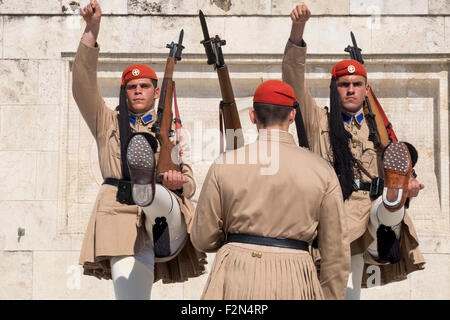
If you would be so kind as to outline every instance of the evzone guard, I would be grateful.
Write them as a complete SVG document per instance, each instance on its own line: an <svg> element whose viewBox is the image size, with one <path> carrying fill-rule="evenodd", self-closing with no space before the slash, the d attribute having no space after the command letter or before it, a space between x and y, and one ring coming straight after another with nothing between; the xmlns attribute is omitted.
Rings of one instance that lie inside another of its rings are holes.
<svg viewBox="0 0 450 320"><path fill-rule="evenodd" d="M291 33L285 49L282 65L282 78L293 87L298 98L310 149L332 163L340 182L343 194L351 247L351 272L346 297L348 299L359 299L361 287L367 286L367 278L372 274L366 270L369 265L376 265L380 270L379 284L405 279L407 274L413 271L423 269L425 261L418 247L418 238L413 224L405 208L405 202L417 196L424 187L415 177L413 167L417 159L417 151L410 143L394 141L385 147L375 144L371 136L373 128L369 126L370 117L365 115L366 100L372 93L368 84L367 72L363 65L352 59L340 61L333 66L330 88L330 110L318 107L308 90L305 78L305 71L307 46L303 38L304 28L311 14L306 5L301 3L291 11L292 24ZM387 128L379 127L380 131Z"/></svg>
<svg viewBox="0 0 450 320"><path fill-rule="evenodd" d="M79 261L83 265L84 274L113 280L116 299L149 299L153 283L161 279L165 283L186 281L190 277L195 277L205 273L206 256L192 246L187 229L194 213L194 208L190 198L195 194L195 183L189 160L189 147L184 140L169 142L169 131L172 132L172 97L174 84L171 78L176 60L181 58L182 33L178 45L172 42L161 91L157 86L158 78L153 69L146 65L138 64L127 67L122 74L119 106L113 110L107 107L100 94L97 82L97 64L100 47L96 41L100 29L101 9L97 1L93 0L81 10L86 25L73 65L73 95L81 113L97 143L100 168L104 181L99 191L84 238ZM174 148L177 160L173 164L171 153ZM155 109L155 101L159 98L158 113ZM179 135L173 134L171 140Z"/></svg>

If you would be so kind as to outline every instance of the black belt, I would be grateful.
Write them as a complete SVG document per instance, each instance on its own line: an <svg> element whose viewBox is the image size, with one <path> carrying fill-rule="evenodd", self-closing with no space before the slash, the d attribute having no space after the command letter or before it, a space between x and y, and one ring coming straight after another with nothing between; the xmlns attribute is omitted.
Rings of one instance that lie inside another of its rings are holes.
<svg viewBox="0 0 450 320"><path fill-rule="evenodd" d="M107 185L117 186L116 201L123 204L133 205L135 204L133 199L132 198L132 192L131 188L132 186L130 181L121 179L111 178L105 178L103 184L109 184Z"/></svg>
<svg viewBox="0 0 450 320"><path fill-rule="evenodd" d="M284 238L276 238L261 236L245 234L232 234L228 233L226 237L225 243L234 242L246 243L259 245L279 247L286 248L308 251L308 243L304 241Z"/></svg>
<svg viewBox="0 0 450 320"><path fill-rule="evenodd" d="M103 184L113 185L114 186L118 186L119 184L120 179L119 181L119 179L111 178L105 178Z"/></svg>
<svg viewBox="0 0 450 320"><path fill-rule="evenodd" d="M353 189L356 191L361 190L366 191L370 191L370 195L373 199L381 195L383 191L384 185L384 180L380 178L374 178L370 183L362 182L356 183L355 181L354 184Z"/></svg>

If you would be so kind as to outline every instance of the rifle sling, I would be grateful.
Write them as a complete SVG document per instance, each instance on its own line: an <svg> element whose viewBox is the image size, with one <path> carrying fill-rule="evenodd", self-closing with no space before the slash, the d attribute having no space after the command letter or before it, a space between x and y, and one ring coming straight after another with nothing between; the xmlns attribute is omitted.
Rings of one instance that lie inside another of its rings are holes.
<svg viewBox="0 0 450 320"><path fill-rule="evenodd" d="M221 101L219 107L219 117L220 135L220 153L223 153L224 151L224 141L223 143L224 135L224 127L223 108L223 101Z"/></svg>

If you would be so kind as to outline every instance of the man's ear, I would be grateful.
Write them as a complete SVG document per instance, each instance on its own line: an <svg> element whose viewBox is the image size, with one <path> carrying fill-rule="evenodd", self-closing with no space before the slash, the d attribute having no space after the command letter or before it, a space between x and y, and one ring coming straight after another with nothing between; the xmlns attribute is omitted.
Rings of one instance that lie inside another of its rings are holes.
<svg viewBox="0 0 450 320"><path fill-rule="evenodd" d="M155 90L154 98L157 99L160 97L160 89L157 87Z"/></svg>
<svg viewBox="0 0 450 320"><path fill-rule="evenodd" d="M366 80L366 89L365 96L367 97L369 94L369 89L370 89L369 85L367 81L367 78Z"/></svg>
<svg viewBox="0 0 450 320"><path fill-rule="evenodd" d="M289 124L293 123L295 120L296 113L296 109L294 108L293 107L290 113L289 120Z"/></svg>
<svg viewBox="0 0 450 320"><path fill-rule="evenodd" d="M255 124L256 124L256 116L255 112L253 108L252 108L250 109L249 110L249 117L252 123Z"/></svg>

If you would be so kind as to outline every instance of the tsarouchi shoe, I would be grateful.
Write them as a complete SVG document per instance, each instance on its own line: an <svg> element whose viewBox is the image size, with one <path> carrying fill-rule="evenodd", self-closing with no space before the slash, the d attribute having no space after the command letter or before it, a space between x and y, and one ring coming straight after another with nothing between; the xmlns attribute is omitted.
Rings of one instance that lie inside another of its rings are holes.
<svg viewBox="0 0 450 320"><path fill-rule="evenodd" d="M408 184L413 170L411 156L405 143L399 142L394 142L388 145L384 153L383 163L385 178L383 193L382 198L384 206L391 211L395 211L401 208L405 204L408 188Z"/></svg>
<svg viewBox="0 0 450 320"><path fill-rule="evenodd" d="M139 206L144 207L150 205L153 201L155 193L155 178L156 162L153 150L149 142L145 136L141 134L135 134L130 140L127 147L127 164L129 169L132 186L132 196L135 203Z"/></svg>

